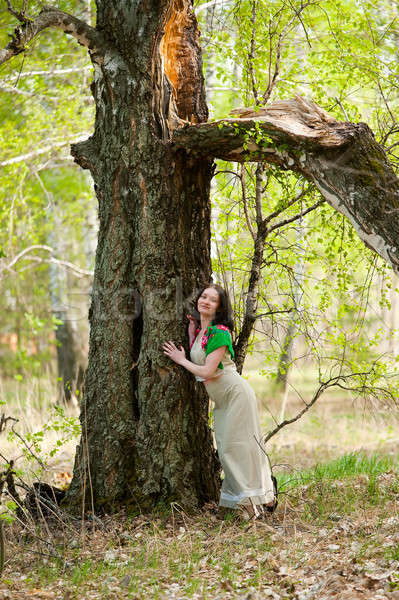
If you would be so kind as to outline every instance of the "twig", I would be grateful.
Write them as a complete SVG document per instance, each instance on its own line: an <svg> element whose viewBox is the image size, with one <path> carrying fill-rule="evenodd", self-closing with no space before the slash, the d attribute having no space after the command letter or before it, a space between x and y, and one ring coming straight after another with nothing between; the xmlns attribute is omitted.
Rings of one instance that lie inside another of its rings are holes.
<svg viewBox="0 0 399 600"><path fill-rule="evenodd" d="M276 210L271 213L264 219L263 223L265 226L273 219L283 212L288 208L298 201L310 191L313 189L313 185L310 185L304 188L303 188L301 192L296 196L290 200L282 207Z"/></svg>
<svg viewBox="0 0 399 600"><path fill-rule="evenodd" d="M78 143L85 140L88 134L83 135L85 136L80 135L79 137L71 139L66 141L54 142L51 145L40 148L31 152L14 157L0 162L0 167L2 167L22 162L39 156L50 152L56 148Z"/></svg>
<svg viewBox="0 0 399 600"><path fill-rule="evenodd" d="M252 0L252 14L251 19L252 27L251 36L250 51L248 55L249 69L250 76L251 80L252 90L255 102L255 105L259 105L259 101L257 88L255 75L254 70L255 48L256 29L257 11L257 0Z"/></svg>
<svg viewBox="0 0 399 600"><path fill-rule="evenodd" d="M11 427L13 428L11 428L13 432L22 442L30 453L36 460L43 469L46 469L46 466L41 459L32 452L31 447L29 447L26 441L19 433L15 431L14 426Z"/></svg>
<svg viewBox="0 0 399 600"><path fill-rule="evenodd" d="M15 272L12 268L17 262L23 258L25 260L29 260L41 263L51 263L70 269L77 277L89 276L93 276L93 272L79 267L67 261L60 260L52 256L50 258L46 259L36 256L30 256L28 253L32 250L44 250L50 253L54 253L54 249L46 245L35 244L26 248L16 255L9 264L2 267L3 271L7 270Z"/></svg>
<svg viewBox="0 0 399 600"><path fill-rule="evenodd" d="M95 272L83 269L67 261L60 260L53 257L46 259L35 256L25 255L25 260L30 260L37 263L41 263L54 264L65 268L70 270L75 276L79 278L86 277L93 277L94 273ZM25 267L21 269L21 270L25 270Z"/></svg>
<svg viewBox="0 0 399 600"><path fill-rule="evenodd" d="M2 414L0 421L0 433L5 429L7 422L7 421L12 420L16 422L19 420L13 417L6 417L5 414ZM0 490L0 497L1 495L1 488Z"/></svg>
<svg viewBox="0 0 399 600"><path fill-rule="evenodd" d="M288 308L290 309L276 310L272 310L264 313L258 314L256 316L257 319L267 316L278 314L285 314L290 313L295 309L291 308Z"/></svg>
<svg viewBox="0 0 399 600"><path fill-rule="evenodd" d="M14 478L15 473L13 469L14 465L14 461L10 460L8 464L9 465L6 472L3 473L4 479L4 483L7 483L7 489L9 494L15 503L17 504L16 515L23 523L26 519L26 516L22 507L22 501L15 487Z"/></svg>
<svg viewBox="0 0 399 600"><path fill-rule="evenodd" d="M11 269L14 264L30 251L36 249L42 249L51 252L53 252L53 248L49 247L50 246L36 244L26 248L16 255L12 261L4 268L9 269Z"/></svg>
<svg viewBox="0 0 399 600"><path fill-rule="evenodd" d="M268 229L268 234L276 229L277 229L295 221L302 218L304 216L317 208L325 202L325 198L323 198L320 200L310 207L309 207L303 211L292 217L279 222L272 226Z"/></svg>
<svg viewBox="0 0 399 600"><path fill-rule="evenodd" d="M329 385L322 383L318 389L312 399L309 403L305 403L305 407L294 417L290 419L286 419L265 436L264 443L266 443L284 427L295 422L301 418L305 412L307 412L315 403L321 395Z"/></svg>
<svg viewBox="0 0 399 600"><path fill-rule="evenodd" d="M348 122L350 121L350 119L344 107L338 97L335 98L335 99L337 103L340 107L344 115Z"/></svg>
<svg viewBox="0 0 399 600"><path fill-rule="evenodd" d="M30 78L33 76L56 76L65 74L76 73L80 74L84 71L88 71L93 69L92 65L82 65L81 67L77 68L56 69L49 71L27 71L21 74L20 78ZM11 76L5 76L2 81L9 81L14 78Z"/></svg>
<svg viewBox="0 0 399 600"><path fill-rule="evenodd" d="M28 17L25 16L25 3L24 1L24 6L22 11L19 12L15 10L11 4L10 0L6 0L7 8L8 12L18 19L21 23L25 24L30 22L33 20Z"/></svg>
<svg viewBox="0 0 399 600"><path fill-rule="evenodd" d="M311 408L326 389L336 386L349 391L355 391L355 389L344 385L340 382L353 378L372 374L373 368L366 372L357 372L346 375L341 374L332 378L326 382L322 382L310 402L308 403L303 400L305 407L298 413L293 418L284 420L265 436L264 441L265 444L284 427L297 421ZM365 386L361 386L360 388L355 388L371 393L376 389ZM389 395L392 400L394 399L392 394L384 390L379 390Z"/></svg>

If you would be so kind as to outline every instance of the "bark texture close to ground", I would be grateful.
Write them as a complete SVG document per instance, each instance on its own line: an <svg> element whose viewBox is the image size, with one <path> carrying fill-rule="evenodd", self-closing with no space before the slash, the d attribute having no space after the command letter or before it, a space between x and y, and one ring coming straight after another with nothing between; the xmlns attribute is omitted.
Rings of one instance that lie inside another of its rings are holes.
<svg viewBox="0 0 399 600"><path fill-rule="evenodd" d="M399 182L382 148L376 141L372 131L365 123L338 122L315 103L300 97L291 100L276 102L256 111L252 109L238 109L234 112L238 117L210 123L184 126L175 131L173 137L174 144L199 156L214 157L241 162L247 160L264 161L301 174L314 183L328 203L347 217L364 243L392 265L394 271L399 272Z"/></svg>

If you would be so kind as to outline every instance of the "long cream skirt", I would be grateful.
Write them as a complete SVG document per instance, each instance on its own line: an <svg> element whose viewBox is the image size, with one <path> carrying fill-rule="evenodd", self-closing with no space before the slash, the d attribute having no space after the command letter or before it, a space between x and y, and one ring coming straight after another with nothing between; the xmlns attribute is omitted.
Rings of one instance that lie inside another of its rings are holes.
<svg viewBox="0 0 399 600"><path fill-rule="evenodd" d="M208 380L205 386L210 398L214 403L214 429L219 458L224 472L224 476L219 505L232 508L236 508L238 504L246 505L250 504L261 505L273 502L274 494L269 462L262 445L262 439L255 393L247 381L237 372L235 368L225 367L222 374L214 380Z"/></svg>

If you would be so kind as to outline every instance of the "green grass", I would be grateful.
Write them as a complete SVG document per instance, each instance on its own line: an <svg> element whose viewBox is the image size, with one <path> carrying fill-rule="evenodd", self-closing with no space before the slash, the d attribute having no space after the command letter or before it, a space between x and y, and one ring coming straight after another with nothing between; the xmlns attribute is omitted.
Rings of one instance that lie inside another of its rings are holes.
<svg viewBox="0 0 399 600"><path fill-rule="evenodd" d="M307 469L293 474L277 473L278 486L281 491L312 483L327 480L340 480L361 474L365 474L369 476L371 482L378 475L398 467L399 463L399 456L375 454L369 455L362 453L352 452L324 464L318 463L311 469Z"/></svg>
<svg viewBox="0 0 399 600"><path fill-rule="evenodd" d="M287 498L294 507L300 508L304 521L321 526L326 523L338 521L355 513L363 511L369 512L374 507L381 509L388 503L392 501L396 502L399 489L396 472L399 467L399 459L397 455L367 454L353 452L328 462L316 464L312 469L308 469L292 474L277 474L280 502ZM388 485L382 485L379 476L385 474L392 474Z"/></svg>

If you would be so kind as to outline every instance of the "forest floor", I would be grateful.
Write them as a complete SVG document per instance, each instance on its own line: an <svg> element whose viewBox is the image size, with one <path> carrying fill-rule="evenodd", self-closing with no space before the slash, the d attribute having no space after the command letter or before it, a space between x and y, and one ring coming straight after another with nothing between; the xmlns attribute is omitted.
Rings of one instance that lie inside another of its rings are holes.
<svg viewBox="0 0 399 600"><path fill-rule="evenodd" d="M269 452L280 486L279 505L274 514L261 521L250 522L239 519L218 520L215 505L205 506L198 515L188 515L175 504L168 515L147 515L131 518L122 514L86 524L83 530L70 521L50 527L33 525L24 529L15 522L5 526L7 559L0 583L0 599L21 600L27 598L64 600L97 599L227 599L316 600L399 599L399 421L392 415L388 418L382 411L354 403L349 399L333 393L323 398L297 423L284 429L270 441ZM68 440L52 458L48 450L48 482L59 484L68 479L72 466L74 442ZM251 381L263 405L262 422L265 432L272 426L271 412L277 417L281 411L280 399L266 402L261 383L251 376ZM41 432L48 416L31 413L37 431ZM294 415L302 403L292 398L287 403L287 416ZM49 427L44 433L49 436L48 449L53 447L60 432ZM12 457L14 440L2 442L2 453ZM21 407L21 425L27 407ZM77 411L72 409L70 413L71 420Z"/></svg>

